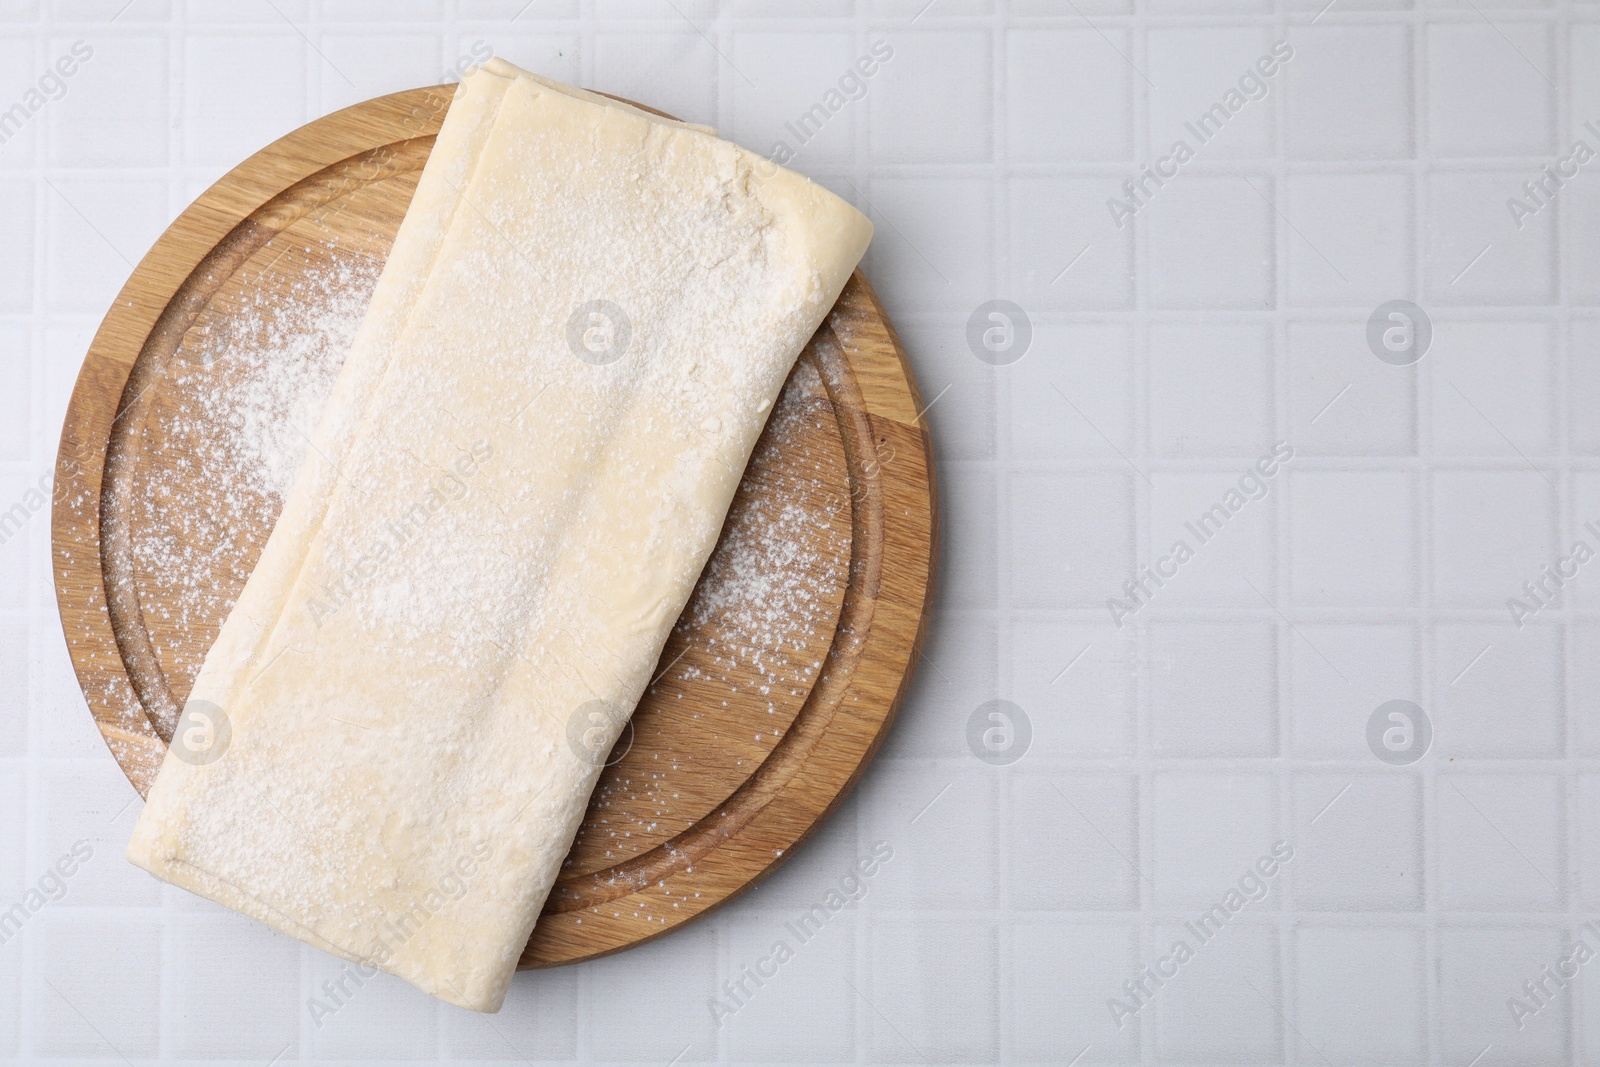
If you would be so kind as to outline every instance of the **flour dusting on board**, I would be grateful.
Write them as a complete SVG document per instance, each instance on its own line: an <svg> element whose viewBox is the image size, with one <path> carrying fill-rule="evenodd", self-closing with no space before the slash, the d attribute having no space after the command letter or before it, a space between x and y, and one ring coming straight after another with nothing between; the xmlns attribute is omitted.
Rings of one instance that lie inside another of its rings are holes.
<svg viewBox="0 0 1600 1067"><path fill-rule="evenodd" d="M712 647L759 672L773 685L790 664L774 660L808 648L826 609L813 576L848 562L849 530L833 522L837 500L827 508L812 504L802 495L781 499L751 493L731 512L723 540L710 560L679 627L697 629L716 616L721 627ZM757 461L767 459L761 452L770 450L774 455L787 449L817 412L803 401L824 394L820 376L810 363L802 363L773 411ZM803 664L799 673L810 677L818 664ZM826 620L831 634L833 619Z"/></svg>
<svg viewBox="0 0 1600 1067"><path fill-rule="evenodd" d="M259 493L282 501L290 488L342 361L363 318L379 273L372 264L343 263L329 269L308 272L296 281L287 300L269 300L257 289L253 305L241 310L203 352L202 361L226 360L232 365L219 390L206 394L205 414L229 431L236 475Z"/></svg>
<svg viewBox="0 0 1600 1067"><path fill-rule="evenodd" d="M700 741L675 737L647 763L620 763L601 777L566 870L627 860L702 816L724 797L691 794L689 789L747 775L779 743L815 685L837 626L852 547L850 500L837 486L835 462L817 430L835 418L819 373L803 358L777 401L715 548L674 631L682 652L669 660L645 701L696 701L694 720L719 723Z"/></svg>
<svg viewBox="0 0 1600 1067"><path fill-rule="evenodd" d="M135 526L134 555L139 571L169 593L140 600L152 640L180 679L197 673L207 650L197 636L214 636L253 566L262 541L273 526L309 444L334 381L365 313L382 264L368 259L335 259L326 267L301 270L287 290L256 287L232 306L213 305L202 322L190 330L167 371L172 381L159 395L152 419L160 422L161 458L143 465L131 502Z"/></svg>

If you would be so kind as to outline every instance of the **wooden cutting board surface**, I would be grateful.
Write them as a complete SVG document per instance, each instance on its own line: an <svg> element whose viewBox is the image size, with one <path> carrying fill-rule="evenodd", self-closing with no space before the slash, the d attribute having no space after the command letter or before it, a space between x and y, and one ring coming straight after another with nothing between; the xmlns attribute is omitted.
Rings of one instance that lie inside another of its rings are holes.
<svg viewBox="0 0 1600 1067"><path fill-rule="evenodd" d="M646 941L729 900L787 857L838 803L866 767L896 712L922 639L936 553L936 494L920 397L894 330L859 270L800 359L751 461L717 548L667 646L653 682L609 760L565 868L521 961L526 968L583 960ZM138 791L148 792L193 679L269 536L317 410L396 233L452 96L450 87L428 87L368 101L313 122L251 157L190 205L138 266L97 333L70 401L58 456L52 526L56 589L68 645L87 702L114 756Z"/></svg>

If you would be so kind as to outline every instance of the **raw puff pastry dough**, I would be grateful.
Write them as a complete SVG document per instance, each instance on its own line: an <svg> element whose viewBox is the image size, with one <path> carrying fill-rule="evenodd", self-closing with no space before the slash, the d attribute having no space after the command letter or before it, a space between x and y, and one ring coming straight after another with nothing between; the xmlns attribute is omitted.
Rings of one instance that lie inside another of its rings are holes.
<svg viewBox="0 0 1600 1067"><path fill-rule="evenodd" d="M481 1011L496 1011L586 808L600 768L570 741L570 722L595 700L614 708L602 754L636 703L716 538L749 455L793 361L833 304L871 237L869 221L834 194L712 134L492 62L463 80L277 527L203 666L190 697L225 709L232 740L220 760L196 766L169 752L134 831L127 856L154 874L337 955L388 971L447 1001ZM567 337L574 310L594 300L624 309L631 332L623 358L600 366L578 358Z"/></svg>

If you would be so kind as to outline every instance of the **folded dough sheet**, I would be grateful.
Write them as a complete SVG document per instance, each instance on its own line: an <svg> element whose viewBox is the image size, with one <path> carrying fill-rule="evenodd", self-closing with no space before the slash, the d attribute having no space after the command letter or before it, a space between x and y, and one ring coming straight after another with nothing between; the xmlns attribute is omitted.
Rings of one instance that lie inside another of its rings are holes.
<svg viewBox="0 0 1600 1067"><path fill-rule="evenodd" d="M220 708L228 739L200 759L180 741L169 751L127 848L129 859L156 875L339 956L388 971L447 1001L484 1012L497 1009L595 787L603 756L634 707L715 542L745 465L792 363L831 307L871 238L868 220L832 193L704 130L544 81L497 60L463 79L278 525L202 668L187 706Z"/></svg>

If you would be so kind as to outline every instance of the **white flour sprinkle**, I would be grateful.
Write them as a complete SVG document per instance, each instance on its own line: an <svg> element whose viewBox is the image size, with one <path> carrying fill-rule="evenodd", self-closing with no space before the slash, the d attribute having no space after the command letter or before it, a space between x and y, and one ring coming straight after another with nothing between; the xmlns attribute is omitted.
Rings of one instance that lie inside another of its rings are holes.
<svg viewBox="0 0 1600 1067"><path fill-rule="evenodd" d="M280 506L292 483L337 373L365 314L379 271L370 264L346 264L307 273L297 280L287 297L269 298L257 288L248 307L234 313L221 337L201 338L202 351L188 354L191 361L227 363L220 390L204 392L201 412L208 422L228 428L232 465L236 479L262 495L274 498Z"/></svg>
<svg viewBox="0 0 1600 1067"><path fill-rule="evenodd" d="M141 597L141 607L155 645L173 672L170 677L180 695L199 669L206 650L195 637L214 634L228 613L281 509L332 386L366 310L382 264L361 259L303 272L286 292L253 288L238 306L212 308L213 322L190 330L167 371L169 378L158 399L145 447L161 451L144 456L130 500L135 562L147 589L162 588L163 595Z"/></svg>

